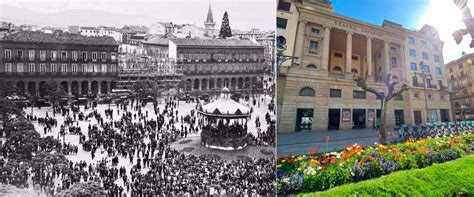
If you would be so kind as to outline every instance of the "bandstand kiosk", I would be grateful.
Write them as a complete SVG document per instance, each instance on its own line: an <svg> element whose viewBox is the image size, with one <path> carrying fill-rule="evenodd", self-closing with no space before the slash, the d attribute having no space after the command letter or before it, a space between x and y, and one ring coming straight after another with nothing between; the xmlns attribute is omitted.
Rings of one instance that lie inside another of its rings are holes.
<svg viewBox="0 0 474 197"><path fill-rule="evenodd" d="M251 113L249 108L235 101L230 98L230 90L227 88L223 88L221 94L221 98L205 105L198 107L198 112L201 117L202 115L203 126L201 134L201 144L212 149L229 150L237 150L245 148L248 144L249 134L247 130L247 121Z"/></svg>

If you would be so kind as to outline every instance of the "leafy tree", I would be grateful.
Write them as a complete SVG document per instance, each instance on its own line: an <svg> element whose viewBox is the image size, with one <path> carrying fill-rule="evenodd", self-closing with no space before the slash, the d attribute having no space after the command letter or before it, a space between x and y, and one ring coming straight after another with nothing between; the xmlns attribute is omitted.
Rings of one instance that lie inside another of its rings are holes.
<svg viewBox="0 0 474 197"><path fill-rule="evenodd" d="M107 190L100 185L100 183L96 182L88 181L90 182L83 182L77 183L73 185L68 189L62 191L57 195L62 196L107 196Z"/></svg>
<svg viewBox="0 0 474 197"><path fill-rule="evenodd" d="M1 133L5 132L8 135L11 131L13 129L14 123L15 118L21 116L23 112L20 108L11 101L3 98L0 98L0 118L2 119L3 125L3 129Z"/></svg>
<svg viewBox="0 0 474 197"><path fill-rule="evenodd" d="M10 81L8 81L4 79L0 79L0 97L5 98L7 96L9 96L14 95L19 93L19 91L14 84Z"/></svg>
<svg viewBox="0 0 474 197"><path fill-rule="evenodd" d="M63 87L58 84L58 83L51 81L44 83L42 87L41 85L40 91L46 96L48 96L53 104L54 105L59 105L59 102L61 98L67 95L67 94Z"/></svg>
<svg viewBox="0 0 474 197"><path fill-rule="evenodd" d="M223 16L221 27L220 29L219 38L224 39L226 39L228 37L232 37L231 27L230 26L227 12L225 12Z"/></svg>
<svg viewBox="0 0 474 197"><path fill-rule="evenodd" d="M371 87L368 86L364 77L360 77L354 80L357 82L357 86L361 87L364 90L371 93L375 94L377 98L381 100L381 117L380 121L381 127L379 131L380 134L379 143L384 144L386 143L386 121L387 107L387 103L393 98L399 96L401 96L403 92L408 90L408 86L405 84L402 85L401 88L394 92L395 88L395 86L399 84L400 83L396 81L392 81L392 78L390 72L389 75L388 73L383 81L388 90L388 92L386 95L384 92L380 92Z"/></svg>

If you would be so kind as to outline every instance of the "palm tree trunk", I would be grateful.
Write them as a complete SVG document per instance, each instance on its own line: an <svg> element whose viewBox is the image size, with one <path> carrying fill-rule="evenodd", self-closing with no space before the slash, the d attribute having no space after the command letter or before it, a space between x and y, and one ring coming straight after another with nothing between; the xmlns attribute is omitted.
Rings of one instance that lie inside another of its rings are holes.
<svg viewBox="0 0 474 197"><path fill-rule="evenodd" d="M381 144L385 144L386 142L386 117L387 105L384 97L382 101L381 111L382 109L382 114L380 118L381 118L380 125L381 128L379 130L380 135L379 139L379 143Z"/></svg>

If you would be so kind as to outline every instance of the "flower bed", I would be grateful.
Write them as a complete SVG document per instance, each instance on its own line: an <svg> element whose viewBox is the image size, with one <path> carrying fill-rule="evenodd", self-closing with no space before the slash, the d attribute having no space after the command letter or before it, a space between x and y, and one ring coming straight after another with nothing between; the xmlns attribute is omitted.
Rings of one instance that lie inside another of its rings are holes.
<svg viewBox="0 0 474 197"><path fill-rule="evenodd" d="M461 157L470 149L471 144L474 140L474 134L459 135L461 136L412 141L384 146L379 144L372 147L363 147L357 144L348 147L341 152L337 152L318 154L318 149L312 150L307 154L299 156L277 157L277 188L279 194L287 194L305 192L323 191L336 186L358 181L375 178L395 171L425 167L435 163L441 163Z"/></svg>

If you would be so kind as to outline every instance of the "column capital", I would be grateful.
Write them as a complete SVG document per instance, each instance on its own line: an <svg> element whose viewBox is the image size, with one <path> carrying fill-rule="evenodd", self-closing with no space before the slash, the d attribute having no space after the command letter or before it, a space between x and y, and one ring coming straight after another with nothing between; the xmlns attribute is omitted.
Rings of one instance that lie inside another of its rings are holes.
<svg viewBox="0 0 474 197"><path fill-rule="evenodd" d="M298 22L305 24L309 22L308 21L307 19L298 19Z"/></svg>
<svg viewBox="0 0 474 197"><path fill-rule="evenodd" d="M332 28L332 26L327 25L323 25L324 30L325 29L327 29L331 30Z"/></svg>
<svg viewBox="0 0 474 197"><path fill-rule="evenodd" d="M345 31L347 35L353 35L355 33L352 31L347 30Z"/></svg>
<svg viewBox="0 0 474 197"><path fill-rule="evenodd" d="M374 38L371 36L366 35L365 38L368 40L372 40Z"/></svg>
<svg viewBox="0 0 474 197"><path fill-rule="evenodd" d="M389 43L390 45L390 41L383 40L383 44L388 46Z"/></svg>

